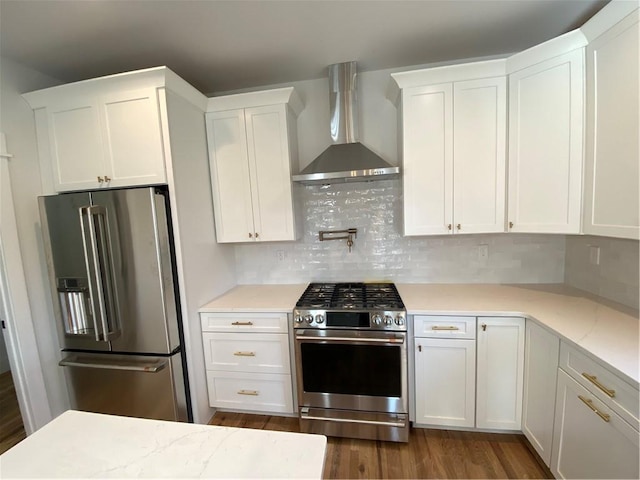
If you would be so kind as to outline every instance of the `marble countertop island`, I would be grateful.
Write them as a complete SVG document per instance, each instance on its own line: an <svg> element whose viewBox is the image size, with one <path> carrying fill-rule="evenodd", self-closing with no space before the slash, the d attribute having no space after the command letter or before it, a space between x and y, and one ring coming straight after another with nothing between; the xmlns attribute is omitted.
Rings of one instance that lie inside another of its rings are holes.
<svg viewBox="0 0 640 480"><path fill-rule="evenodd" d="M317 435L181 423L106 415L69 410L0 456L0 470L2 478L253 478L322 478L327 437Z"/></svg>

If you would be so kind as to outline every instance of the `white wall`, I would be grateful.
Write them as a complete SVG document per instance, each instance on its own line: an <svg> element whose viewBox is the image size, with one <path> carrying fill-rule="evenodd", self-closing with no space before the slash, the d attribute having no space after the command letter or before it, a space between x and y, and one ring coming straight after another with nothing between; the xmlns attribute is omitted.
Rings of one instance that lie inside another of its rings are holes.
<svg viewBox="0 0 640 480"><path fill-rule="evenodd" d="M639 308L640 284L639 280L640 274L639 242L635 240L590 236L566 236L566 253L565 282L572 286L637 309ZM600 249L599 265L590 262L590 250L592 246Z"/></svg>
<svg viewBox="0 0 640 480"><path fill-rule="evenodd" d="M50 296L42 246L39 217L36 197L41 193L41 188L33 111L21 97L22 93L59 84L59 81L6 58L0 58L0 130L6 134L8 148L14 156L10 163L10 173L23 265L27 282L29 298L38 351L21 352L27 356L39 356L50 406L54 417L69 407L68 398L61 369L57 365L59 358L59 348L55 326L51 320L53 316L50 305Z"/></svg>

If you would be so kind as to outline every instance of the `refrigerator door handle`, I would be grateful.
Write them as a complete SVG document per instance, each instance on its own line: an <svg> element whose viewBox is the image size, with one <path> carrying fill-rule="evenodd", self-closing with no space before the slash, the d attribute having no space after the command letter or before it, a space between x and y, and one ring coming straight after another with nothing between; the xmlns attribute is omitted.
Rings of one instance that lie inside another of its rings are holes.
<svg viewBox="0 0 640 480"><path fill-rule="evenodd" d="M91 242L93 262L90 259L87 239L85 234L86 230L85 217L90 218L89 209L92 207L88 206L86 207L80 207L79 212L83 245L87 275L90 280L88 283L89 293L91 301L93 313L92 317L93 321L96 341L103 341L100 337L100 331L97 322L95 308L94 309L96 294L92 278L92 273L90 268L91 262L96 268L97 260L97 252L94 246L94 231L95 229L92 221L88 222L91 229ZM104 316L104 308L101 300L102 293L100 292L99 300L100 302L100 314ZM100 277L98 270L93 278L96 282L100 282L99 277ZM102 289L98 287L98 292Z"/></svg>
<svg viewBox="0 0 640 480"><path fill-rule="evenodd" d="M72 367L89 368L115 370L121 370L145 373L156 373L161 371L167 366L168 362L166 359L144 362L135 361L129 362L120 361L116 362L107 362L91 359L82 359L74 356L70 356L59 361L59 366Z"/></svg>
<svg viewBox="0 0 640 480"><path fill-rule="evenodd" d="M113 284L113 277L110 264L111 258L110 252L111 250L109 228L106 220L106 209L102 206L94 205L80 208L80 219L82 227L83 243L88 277L92 278L90 264L93 268L95 285L95 297L92 287L93 282L89 282L90 295L93 301L97 296L102 334L100 334L94 314L94 324L96 328L96 341L109 341L112 335L119 331L119 322L117 310L117 301ZM89 239L88 243L85 233L85 218L86 216L89 233ZM108 319L110 313L113 320L114 328L111 332ZM96 227L96 221L100 221L102 219L100 233ZM91 251L91 262L89 258L87 244ZM103 234L106 228L107 234ZM102 252L98 248L102 246Z"/></svg>

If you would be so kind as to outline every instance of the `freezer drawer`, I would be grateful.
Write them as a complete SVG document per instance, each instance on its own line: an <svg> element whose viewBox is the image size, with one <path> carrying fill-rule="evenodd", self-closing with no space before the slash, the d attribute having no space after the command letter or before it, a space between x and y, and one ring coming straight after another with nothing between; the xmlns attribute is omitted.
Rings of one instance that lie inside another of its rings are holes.
<svg viewBox="0 0 640 480"><path fill-rule="evenodd" d="M92 412L163 420L188 421L182 366L180 353L170 356L146 356L65 352L66 356L58 363L64 367L74 409Z"/></svg>

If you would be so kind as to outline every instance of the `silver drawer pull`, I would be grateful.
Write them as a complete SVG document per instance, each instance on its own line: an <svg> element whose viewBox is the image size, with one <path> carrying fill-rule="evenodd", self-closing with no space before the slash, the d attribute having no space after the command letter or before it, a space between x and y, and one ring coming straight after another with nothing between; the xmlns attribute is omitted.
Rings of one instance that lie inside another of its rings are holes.
<svg viewBox="0 0 640 480"><path fill-rule="evenodd" d="M455 331L459 330L459 327L453 326L432 326L432 330L449 331Z"/></svg>
<svg viewBox="0 0 640 480"><path fill-rule="evenodd" d="M233 353L234 356L255 357L255 352L248 352L238 351Z"/></svg>
<svg viewBox="0 0 640 480"><path fill-rule="evenodd" d="M610 422L610 415L599 411L593 404L591 399L587 399L584 397L578 394L578 398L584 403L595 413L599 416L606 422Z"/></svg>
<svg viewBox="0 0 640 480"><path fill-rule="evenodd" d="M248 322L232 322L232 325L235 326L252 326L253 324L254 323L250 321Z"/></svg>
<svg viewBox="0 0 640 480"><path fill-rule="evenodd" d="M615 390L607 388L598 381L596 376L595 375L591 375L583 371L582 376L584 377L611 398L615 398Z"/></svg>
<svg viewBox="0 0 640 480"><path fill-rule="evenodd" d="M258 396L259 394L259 392L255 390L240 390L236 393L240 395Z"/></svg>

